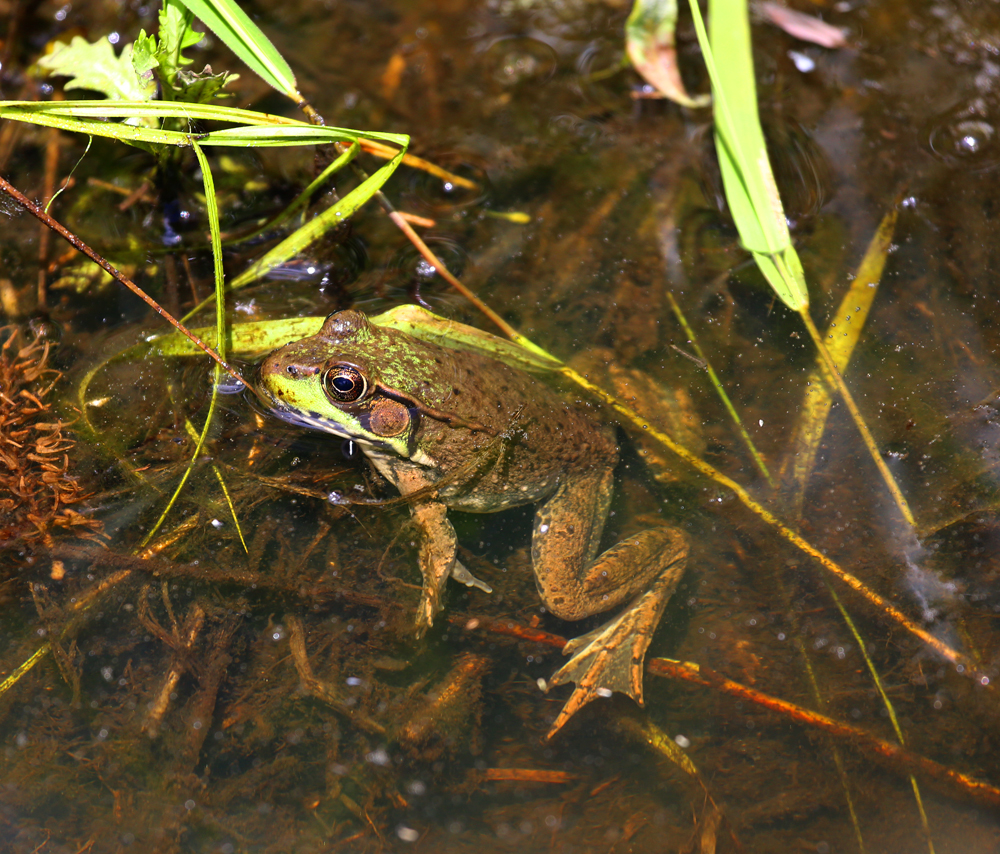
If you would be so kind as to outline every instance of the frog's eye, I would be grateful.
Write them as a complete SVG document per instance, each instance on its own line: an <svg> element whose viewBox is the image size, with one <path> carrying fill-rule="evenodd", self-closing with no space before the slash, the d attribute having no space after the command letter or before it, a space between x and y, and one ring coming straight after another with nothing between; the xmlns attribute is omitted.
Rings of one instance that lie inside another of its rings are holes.
<svg viewBox="0 0 1000 854"><path fill-rule="evenodd" d="M335 365L328 370L323 378L323 383L326 393L333 401L349 403L361 399L367 391L367 381L363 374L356 368L350 365Z"/></svg>

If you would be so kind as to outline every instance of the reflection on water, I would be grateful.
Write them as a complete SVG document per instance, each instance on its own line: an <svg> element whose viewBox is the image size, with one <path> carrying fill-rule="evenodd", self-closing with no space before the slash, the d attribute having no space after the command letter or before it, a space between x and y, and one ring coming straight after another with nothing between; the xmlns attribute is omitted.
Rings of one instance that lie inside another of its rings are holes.
<svg viewBox="0 0 1000 854"><path fill-rule="evenodd" d="M644 711L620 695L588 705L551 743L543 738L569 689L539 690L560 665L559 643L598 624L559 622L541 609L530 571L531 508L487 516L453 514L464 564L493 594L451 584L441 625L416 642L417 538L395 493L336 439L283 426L233 394L221 399L204 456L162 528L143 544L185 469L210 403L206 368L132 355L104 365L78 400L81 378L154 325L134 301L53 244L44 250L46 315L38 311L39 228L3 203L0 286L5 316L46 330L49 365L68 374L49 396L22 343L4 350L0 462L35 491L35 522L21 499L0 497L0 677L19 677L0 697L0 838L10 851L520 850L531 851L848 851L924 851L993 851L998 797L996 768L997 592L997 222L998 12L993 6L919 1L823 7L824 18L854 35L848 49L809 48L763 23L754 29L766 128L811 288L816 324L827 324L884 212L902 200L887 268L846 379L919 520L916 540L902 525L840 405L834 405L796 525L808 541L965 658L955 667L749 514L730 492L672 462L658 445L625 439L606 545L662 517L688 532L693 558L650 650L703 668L650 667ZM414 134L413 151L479 183L478 191L449 188L420 172L399 173L385 190L402 209L435 221L422 229L472 287L519 329L619 395L790 520L793 510L770 492L732 428L668 299L675 297L769 466L783 467L814 358L799 321L774 302L735 240L706 142L708 115L630 97L640 79L621 69L623 5L580 2L287 4L254 12L295 68L304 92L331 124ZM173 223L180 246L167 248L148 156L97 142L53 212L180 314L209 292L200 183L187 168L173 189L189 217ZM235 301L234 320L322 314L351 305L373 312L420 298L436 312L485 327L373 209ZM265 150L215 159L224 231L249 234L312 179L313 153ZM156 26L147 8L109 21L42 5L23 12L2 56L5 97L41 97L25 70L57 31L136 33ZM11 124L0 127L0 170L28 195L43 196L47 147L61 181L82 153L81 141ZM236 273L280 235L228 246L227 272ZM239 105L292 112L244 74ZM693 91L702 72L683 18L678 53ZM43 443L76 418L77 444ZM218 45L197 60L235 67ZM885 695L910 753L900 755ZM919 784L927 830L908 776Z"/></svg>

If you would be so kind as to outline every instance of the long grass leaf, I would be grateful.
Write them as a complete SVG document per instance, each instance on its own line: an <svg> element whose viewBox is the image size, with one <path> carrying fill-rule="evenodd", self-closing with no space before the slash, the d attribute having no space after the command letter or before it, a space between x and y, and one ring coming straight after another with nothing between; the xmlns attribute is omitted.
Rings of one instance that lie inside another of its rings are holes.
<svg viewBox="0 0 1000 854"><path fill-rule="evenodd" d="M288 64L260 28L231 0L178 0L210 29L215 35L268 84L297 102L302 100L294 74Z"/></svg>
<svg viewBox="0 0 1000 854"><path fill-rule="evenodd" d="M827 584L827 589L852 635L865 662L893 728L900 746L905 746L906 741L894 707L885 689L883 681L868 653L867 646L849 613L834 590ZM929 824L918 784L916 778L911 774L909 778L914 793L917 809L922 821L922 826L929 848L929 854L934 854L934 847L931 839Z"/></svg>
<svg viewBox="0 0 1000 854"><path fill-rule="evenodd" d="M364 204L369 201L394 172L402 160L405 148L390 161L381 167L347 195L282 241L231 282L230 289L237 289L257 280L273 269L301 252L329 231L344 222Z"/></svg>
<svg viewBox="0 0 1000 854"><path fill-rule="evenodd" d="M132 119L182 118L236 123L242 127L194 135L203 144L238 144L245 146L319 144L350 142L363 138L386 142L399 147L406 147L410 141L408 135L363 131L334 127L317 127L308 123L264 113L183 102L116 102L98 101L56 102L0 101L0 117L76 132L122 140L186 146L190 144L191 134L106 121L111 118ZM239 141L239 132L247 134L243 141Z"/></svg>
<svg viewBox="0 0 1000 854"><path fill-rule="evenodd" d="M687 338L688 343L704 366L710 382L731 418L739 434L751 455L758 469L773 489L774 481L766 464L745 428L739 415L714 368L699 345L694 331L688 323L685 315L671 292L668 289L667 294L671 307Z"/></svg>
<svg viewBox="0 0 1000 854"><path fill-rule="evenodd" d="M894 208L884 216L859 266L853 282L834 313L834 319L825 336L831 356L841 373L847 369L876 295L896 224L897 212ZM805 390L791 447L783 463L781 477L785 487L792 495L790 500L796 511L801 508L807 483L814 469L819 448L832 405L832 390L825 381L822 366L818 364L806 378Z"/></svg>
<svg viewBox="0 0 1000 854"><path fill-rule="evenodd" d="M214 188L214 181L209 162L200 145L192 143L201 168L213 251L216 309L216 331L217 351L221 360L225 360L225 322L224 299L225 287L221 251L221 237L217 201ZM140 544L140 548L146 546L159 530L182 493L207 440L208 433L211 428L218 399L218 387L222 374L222 367L217 360L214 366L212 390L208 412L190 459L165 508Z"/></svg>
<svg viewBox="0 0 1000 854"><path fill-rule="evenodd" d="M244 242L251 241L265 232L272 230L284 224L300 211L305 209L315 192L334 174L354 159L360 150L360 146L356 140L331 163L287 206L276 216L254 231L239 237L239 241Z"/></svg>
<svg viewBox="0 0 1000 854"><path fill-rule="evenodd" d="M758 116L749 33L749 21L744 0L712 0L710 7L713 19L720 26L713 26L711 40L706 33L697 0L689 0L699 41L712 83L716 133L716 144L727 200L744 246L753 253L770 285L785 304L798 312L808 306L808 294L800 261L792 245L780 199L771 169ZM715 55L726 57L725 64L716 63Z"/></svg>

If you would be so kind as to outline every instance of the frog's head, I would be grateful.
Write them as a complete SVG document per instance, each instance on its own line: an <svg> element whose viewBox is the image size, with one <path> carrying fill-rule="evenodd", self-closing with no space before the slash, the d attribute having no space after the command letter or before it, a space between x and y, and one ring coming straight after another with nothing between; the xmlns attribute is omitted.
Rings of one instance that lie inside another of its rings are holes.
<svg viewBox="0 0 1000 854"><path fill-rule="evenodd" d="M330 315L317 335L287 344L268 355L259 368L258 387L274 414L289 422L354 440L366 450L392 453L419 462L416 435L420 417L419 404L385 386L381 376L385 363L393 361L392 346L379 329L371 325L364 314L354 311L343 311Z"/></svg>

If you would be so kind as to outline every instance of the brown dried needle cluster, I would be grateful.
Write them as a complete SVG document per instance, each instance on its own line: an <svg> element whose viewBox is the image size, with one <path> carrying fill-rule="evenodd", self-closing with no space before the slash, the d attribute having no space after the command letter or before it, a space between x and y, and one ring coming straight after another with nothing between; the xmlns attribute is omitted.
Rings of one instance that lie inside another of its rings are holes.
<svg viewBox="0 0 1000 854"><path fill-rule="evenodd" d="M63 432L69 425L57 417L46 399L62 374L47 366L49 347L37 342L27 343L18 328L0 328L0 448L0 546L11 542L51 544L53 529L74 529L79 535L92 536L99 531L99 523L82 515L70 507L88 497L83 488L69 473L70 463L69 454L76 442Z"/></svg>

